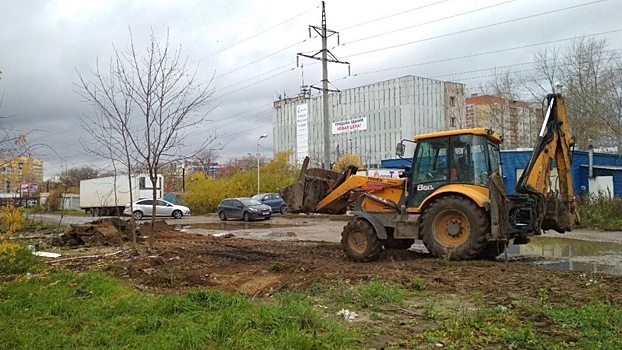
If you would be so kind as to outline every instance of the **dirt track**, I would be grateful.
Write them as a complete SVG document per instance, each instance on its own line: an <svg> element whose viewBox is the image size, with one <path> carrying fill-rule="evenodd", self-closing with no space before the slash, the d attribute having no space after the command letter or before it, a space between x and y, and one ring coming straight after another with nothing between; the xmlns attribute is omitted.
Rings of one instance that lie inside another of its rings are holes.
<svg viewBox="0 0 622 350"><path fill-rule="evenodd" d="M411 288L425 284L425 289L460 296L470 296L479 292L488 303L506 305L517 299L540 298L544 292L550 300L571 300L579 304L596 299L622 304L622 278L608 275L588 275L581 273L542 269L518 260L506 262L452 262L431 258L427 253L386 250L378 261L367 263L354 263L346 258L338 242L341 229L346 221L335 221L324 218L300 217L293 219L277 217L269 221L247 223L228 221L224 224L218 223L217 219L201 220L194 218L167 221L183 227L191 225L190 232L182 232L161 226L155 237L156 253L148 253L143 239L135 250L128 241L119 246L100 246L62 251L63 257L49 262L53 265L75 271L105 269L139 289L151 293L177 292L196 287L215 287L231 293L237 292L256 297L266 296L281 290L303 290L315 283L324 285L338 281L352 284L373 279L387 280ZM233 233L233 237L215 237L211 235ZM197 228L199 221L203 221L204 228ZM81 254L95 257L78 258Z"/></svg>

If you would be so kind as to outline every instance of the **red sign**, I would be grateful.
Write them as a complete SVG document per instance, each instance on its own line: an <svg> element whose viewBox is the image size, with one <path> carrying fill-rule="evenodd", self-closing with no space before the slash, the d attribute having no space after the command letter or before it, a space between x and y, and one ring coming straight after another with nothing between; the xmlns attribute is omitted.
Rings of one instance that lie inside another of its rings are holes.
<svg viewBox="0 0 622 350"><path fill-rule="evenodd" d="M19 184L18 192L23 193L29 193L38 192L38 183L34 182L23 182Z"/></svg>

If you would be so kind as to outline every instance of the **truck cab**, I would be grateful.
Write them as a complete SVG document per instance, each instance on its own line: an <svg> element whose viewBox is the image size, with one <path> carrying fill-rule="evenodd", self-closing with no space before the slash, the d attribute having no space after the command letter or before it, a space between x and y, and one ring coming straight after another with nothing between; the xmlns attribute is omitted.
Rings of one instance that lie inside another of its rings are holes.
<svg viewBox="0 0 622 350"><path fill-rule="evenodd" d="M490 130L480 128L430 134L419 135L416 139L417 145L413 159L412 170L409 177L408 196L407 203L409 207L419 207L435 191L443 186L454 184L459 185L471 185L487 189L490 184L490 174L501 172L499 146L500 138Z"/></svg>

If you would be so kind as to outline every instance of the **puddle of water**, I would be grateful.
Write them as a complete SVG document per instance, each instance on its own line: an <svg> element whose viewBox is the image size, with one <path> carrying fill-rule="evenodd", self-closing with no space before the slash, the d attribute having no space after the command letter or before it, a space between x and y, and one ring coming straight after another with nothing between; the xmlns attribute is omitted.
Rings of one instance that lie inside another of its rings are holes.
<svg viewBox="0 0 622 350"><path fill-rule="evenodd" d="M295 227L300 225L273 224L262 222L253 222L251 223L242 221L238 222L231 221L233 222L204 223L200 223L187 225L183 226L184 229L194 229L217 230L223 230L227 231L234 230L246 230L251 229L260 230L276 228L280 228ZM174 224L171 228L178 229Z"/></svg>
<svg viewBox="0 0 622 350"><path fill-rule="evenodd" d="M584 272L597 273L601 273L615 275L622 275L622 265L619 264L615 265L607 265L598 263L590 262L585 262L569 260L568 261L554 262L549 262L537 264L540 266L547 269L564 270Z"/></svg>
<svg viewBox="0 0 622 350"><path fill-rule="evenodd" d="M296 237L296 233L289 231L253 231L251 232L245 233L245 235L256 237L276 238L291 237Z"/></svg>
<svg viewBox="0 0 622 350"><path fill-rule="evenodd" d="M535 237L527 245L509 245L507 251L509 257L532 257L536 256L554 260L550 261L540 261L536 264L544 268L586 272L592 272L619 275L622 275L622 244L605 242L598 242L563 238ZM502 255L499 259L503 259Z"/></svg>

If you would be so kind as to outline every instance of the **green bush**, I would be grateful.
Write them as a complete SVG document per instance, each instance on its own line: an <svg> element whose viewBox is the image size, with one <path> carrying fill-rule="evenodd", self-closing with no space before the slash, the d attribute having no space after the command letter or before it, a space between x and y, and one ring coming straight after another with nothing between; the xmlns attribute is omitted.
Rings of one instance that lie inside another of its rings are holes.
<svg viewBox="0 0 622 350"><path fill-rule="evenodd" d="M223 198L236 197L249 197L257 193L257 169L253 169L236 173L229 177L221 178L215 180L211 178L206 178L202 173L192 174L192 180L187 185L187 190L183 197L182 203L191 208L192 212L196 214L203 214L215 212L217 206ZM298 175L298 170L287 164L288 152L279 152L275 156L269 163L260 168L260 192L275 192L293 183Z"/></svg>
<svg viewBox="0 0 622 350"><path fill-rule="evenodd" d="M618 230L622 229L622 198L609 198L605 196L591 196L588 200L584 200L579 206L579 213L582 227L595 228L606 230Z"/></svg>
<svg viewBox="0 0 622 350"><path fill-rule="evenodd" d="M14 275L15 274L24 274L30 272L34 272L40 266L36 256L33 255L31 251L24 246L13 243L2 242L4 243L0 243L0 274Z"/></svg>

